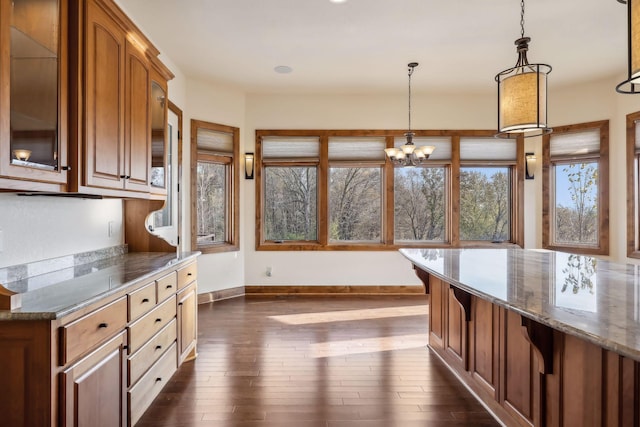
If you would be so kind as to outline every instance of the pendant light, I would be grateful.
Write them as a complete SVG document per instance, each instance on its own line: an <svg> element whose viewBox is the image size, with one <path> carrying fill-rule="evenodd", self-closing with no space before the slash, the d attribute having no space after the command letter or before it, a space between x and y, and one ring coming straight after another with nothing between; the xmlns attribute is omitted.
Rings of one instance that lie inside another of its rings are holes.
<svg viewBox="0 0 640 427"><path fill-rule="evenodd" d="M616 92L626 94L635 94L640 93L640 7L640 3L630 0L617 0L619 2L627 5L627 39L628 61L628 78L616 86Z"/></svg>
<svg viewBox="0 0 640 427"><path fill-rule="evenodd" d="M385 149L385 153L394 165L405 166L416 166L422 164L427 160L434 150L435 146L428 146L416 147L413 143L413 138L415 135L411 130L411 77L415 69L419 64L416 62L412 62L408 64L408 115L409 119L408 124L408 131L404 134L406 138L406 143L402 146L398 148L389 148Z"/></svg>
<svg viewBox="0 0 640 427"><path fill-rule="evenodd" d="M521 37L515 41L517 47L518 59L515 66L497 74L495 79L498 84L498 133L494 136L502 138L513 138L523 134L524 137L539 136L553 132L547 123L547 76L551 71L551 66L544 64L529 64L527 57L528 45L531 39L524 36L524 0L521 0Z"/></svg>

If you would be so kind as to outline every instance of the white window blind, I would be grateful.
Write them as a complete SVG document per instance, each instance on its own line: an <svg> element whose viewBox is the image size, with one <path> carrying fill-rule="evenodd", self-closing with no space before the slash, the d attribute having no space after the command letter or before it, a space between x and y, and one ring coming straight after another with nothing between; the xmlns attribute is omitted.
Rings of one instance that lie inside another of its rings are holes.
<svg viewBox="0 0 640 427"><path fill-rule="evenodd" d="M416 147L427 146L435 146L434 152L430 155L429 160L451 160L451 137L414 137L413 142ZM394 138L394 147L398 148L406 143L406 137L403 136Z"/></svg>
<svg viewBox="0 0 640 427"><path fill-rule="evenodd" d="M552 160L555 159L581 157L599 153L600 149L600 129L589 129L587 130L578 132L551 134L550 139L550 156Z"/></svg>
<svg viewBox="0 0 640 427"><path fill-rule="evenodd" d="M287 137L276 136L272 137L262 137L262 155L263 159L307 159L311 158L315 159L319 158L320 146L318 137Z"/></svg>
<svg viewBox="0 0 640 427"><path fill-rule="evenodd" d="M501 161L516 161L516 142L513 140L501 140L490 137L462 137L460 140L460 160Z"/></svg>
<svg viewBox="0 0 640 427"><path fill-rule="evenodd" d="M202 128L198 128L197 133L197 148L200 150L205 150L220 153L233 153L233 135L229 133L211 130Z"/></svg>
<svg viewBox="0 0 640 427"><path fill-rule="evenodd" d="M331 137L329 140L329 160L346 161L357 161L361 160L368 161L379 161L384 162L385 158L385 154L384 150L386 146L384 137Z"/></svg>

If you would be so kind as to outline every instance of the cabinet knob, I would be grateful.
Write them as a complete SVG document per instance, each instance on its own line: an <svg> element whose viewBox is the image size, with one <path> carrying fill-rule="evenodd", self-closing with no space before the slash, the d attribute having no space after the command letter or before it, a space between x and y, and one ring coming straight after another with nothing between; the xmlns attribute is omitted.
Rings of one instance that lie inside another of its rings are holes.
<svg viewBox="0 0 640 427"><path fill-rule="evenodd" d="M107 328L108 326L108 324L106 323L100 323L98 326L98 328L103 329L103 328Z"/></svg>
<svg viewBox="0 0 640 427"><path fill-rule="evenodd" d="M142 301L142 303L148 303L149 301L149 299L148 298L144 298Z"/></svg>
<svg viewBox="0 0 640 427"><path fill-rule="evenodd" d="M73 169L69 166L62 166L61 169L65 171L69 171Z"/></svg>
<svg viewBox="0 0 640 427"><path fill-rule="evenodd" d="M183 302L179 302L178 305L181 306L183 305Z"/></svg>
<svg viewBox="0 0 640 427"><path fill-rule="evenodd" d="M161 382L162 380L162 378L161 377L157 377L156 380L156 382Z"/></svg>
<svg viewBox="0 0 640 427"><path fill-rule="evenodd" d="M162 319L161 318L157 318L155 322L157 323L162 322Z"/></svg>
<svg viewBox="0 0 640 427"><path fill-rule="evenodd" d="M124 179L126 179L126 175L120 175L119 178Z"/></svg>
<svg viewBox="0 0 640 427"><path fill-rule="evenodd" d="M187 276L192 276L192 274L193 273L189 272L188 271Z"/></svg>
<svg viewBox="0 0 640 427"><path fill-rule="evenodd" d="M170 289L174 286L171 285L168 285L167 284L166 289Z"/></svg>
<svg viewBox="0 0 640 427"><path fill-rule="evenodd" d="M162 349L162 346L161 345L157 345L155 349L158 350Z"/></svg>
<svg viewBox="0 0 640 427"><path fill-rule="evenodd" d="M128 175L124 177L126 178L124 179L129 179L132 177Z"/></svg>

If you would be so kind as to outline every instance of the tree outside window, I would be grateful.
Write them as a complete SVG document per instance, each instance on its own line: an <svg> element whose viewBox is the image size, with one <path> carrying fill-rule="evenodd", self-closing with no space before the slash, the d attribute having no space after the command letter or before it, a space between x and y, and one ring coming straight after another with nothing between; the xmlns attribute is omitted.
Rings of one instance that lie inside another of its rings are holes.
<svg viewBox="0 0 640 427"><path fill-rule="evenodd" d="M555 241L559 243L578 244L597 244L598 238L598 162L583 162L581 163L557 164L555 166Z"/></svg>
<svg viewBox="0 0 640 427"><path fill-rule="evenodd" d="M511 214L510 191L510 167L462 167L460 174L460 240L472 240L501 242L510 240L510 220Z"/></svg>

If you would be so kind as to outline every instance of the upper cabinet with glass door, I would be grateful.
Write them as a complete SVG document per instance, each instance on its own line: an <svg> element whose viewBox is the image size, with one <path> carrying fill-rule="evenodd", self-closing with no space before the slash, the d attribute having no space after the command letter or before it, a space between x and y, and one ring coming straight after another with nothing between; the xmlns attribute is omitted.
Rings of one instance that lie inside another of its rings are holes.
<svg viewBox="0 0 640 427"><path fill-rule="evenodd" d="M166 81L155 74L157 74L154 69L152 72L150 108L151 118L151 192L157 194L166 194L169 183L168 167L167 132L167 108L168 102L167 98Z"/></svg>
<svg viewBox="0 0 640 427"><path fill-rule="evenodd" d="M61 189L59 185L67 183L67 84L67 57L66 53L67 37L67 0L0 0L0 93L0 176L56 184L52 189Z"/></svg>

